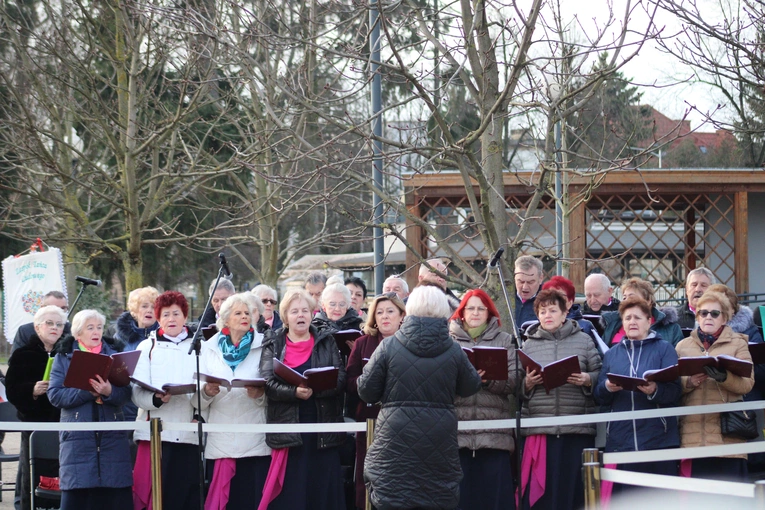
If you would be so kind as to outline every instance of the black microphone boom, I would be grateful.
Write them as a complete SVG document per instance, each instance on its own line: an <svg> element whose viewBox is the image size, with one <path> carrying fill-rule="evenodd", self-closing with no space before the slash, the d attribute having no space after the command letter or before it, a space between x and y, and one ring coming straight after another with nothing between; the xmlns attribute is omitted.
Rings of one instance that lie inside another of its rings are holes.
<svg viewBox="0 0 765 510"><path fill-rule="evenodd" d="M93 279L81 276L76 276L75 279L76 281L81 283L84 285L90 285L99 286L99 288L102 284L102 280Z"/></svg>
<svg viewBox="0 0 765 510"><path fill-rule="evenodd" d="M496 268L499 261L504 251L504 247L500 247L494 255L489 264L489 267L494 268Z"/></svg>
<svg viewBox="0 0 765 510"><path fill-rule="evenodd" d="M219 256L220 265L222 266L224 273L226 277L231 277L231 272L228 267L225 255L222 253L220 253Z"/></svg>

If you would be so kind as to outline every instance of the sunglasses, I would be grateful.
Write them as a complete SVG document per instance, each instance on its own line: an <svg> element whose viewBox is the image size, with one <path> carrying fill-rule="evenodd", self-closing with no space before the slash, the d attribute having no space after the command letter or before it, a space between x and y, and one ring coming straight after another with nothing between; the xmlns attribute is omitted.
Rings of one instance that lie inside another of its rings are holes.
<svg viewBox="0 0 765 510"><path fill-rule="evenodd" d="M719 310L711 310L701 309L703 310L699 310L698 315L703 318L705 318L710 315L713 319L717 319L721 314L722 312Z"/></svg>
<svg viewBox="0 0 765 510"><path fill-rule="evenodd" d="M262 299L262 303L265 304L277 305L277 301L272 299Z"/></svg>

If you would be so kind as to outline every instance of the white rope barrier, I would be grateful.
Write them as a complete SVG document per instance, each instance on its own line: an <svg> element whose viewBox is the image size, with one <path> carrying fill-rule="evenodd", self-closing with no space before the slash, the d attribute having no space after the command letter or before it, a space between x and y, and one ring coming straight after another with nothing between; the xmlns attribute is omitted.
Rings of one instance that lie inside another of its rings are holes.
<svg viewBox="0 0 765 510"><path fill-rule="evenodd" d="M753 401L710 405L675 407L649 410L591 414L540 418L521 418L521 428L563 426L627 420L717 413L736 410L753 410L765 408L765 401ZM205 432L289 433L334 432L365 432L366 424L362 422L343 423L277 424L202 424ZM0 431L67 430L77 431L88 430L110 431L119 430L149 430L148 422L90 422L80 423L70 422L62 423L40 422L0 422ZM481 430L516 429L516 419L503 420L484 420L462 421L458 422L458 430ZM197 423L184 423L162 422L163 430L186 431L197 431Z"/></svg>
<svg viewBox="0 0 765 510"><path fill-rule="evenodd" d="M662 489L689 491L690 492L750 498L754 498L754 484L735 482L728 482L705 479L699 479L625 471L610 469L600 469L601 480L630 485Z"/></svg>
<svg viewBox="0 0 765 510"><path fill-rule="evenodd" d="M765 442L761 441L756 442L709 446L665 449L661 450L649 450L634 452L620 452L604 453L603 458L603 464L625 464L660 461L729 456L761 452L765 451Z"/></svg>

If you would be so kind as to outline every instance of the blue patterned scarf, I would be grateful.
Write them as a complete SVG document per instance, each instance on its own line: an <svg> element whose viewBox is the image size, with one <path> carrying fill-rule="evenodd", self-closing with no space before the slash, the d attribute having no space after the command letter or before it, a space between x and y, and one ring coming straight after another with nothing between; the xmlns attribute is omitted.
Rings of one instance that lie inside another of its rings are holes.
<svg viewBox="0 0 765 510"><path fill-rule="evenodd" d="M234 372L239 364L246 358L249 353L254 334L252 327L243 337L237 346L233 345L228 328L224 328L219 336L218 344L224 360Z"/></svg>

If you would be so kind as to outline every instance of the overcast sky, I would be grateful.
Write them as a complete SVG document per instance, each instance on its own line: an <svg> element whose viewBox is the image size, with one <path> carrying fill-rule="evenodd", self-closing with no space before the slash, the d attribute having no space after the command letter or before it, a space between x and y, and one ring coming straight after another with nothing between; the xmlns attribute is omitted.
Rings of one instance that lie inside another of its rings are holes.
<svg viewBox="0 0 765 510"><path fill-rule="evenodd" d="M708 86L693 83L685 84L677 84L682 80L694 79L691 70L678 64L673 58L660 51L656 43L648 42L641 50L638 55L623 68L624 76L647 86L643 90L643 103L650 104L670 118L680 119L691 104L702 111L713 111L721 97ZM575 15L584 29L608 19L608 5L612 4L618 18L623 18L627 0L584 0L582 1L561 1L562 9L566 16L573 20ZM652 4L646 1L641 2L633 0L632 5L639 5L634 11L629 26L633 31L644 33L648 23L646 8ZM659 9L655 19L657 26L661 27L663 35L673 35L680 33L681 25L674 16ZM694 129L699 127L704 117L697 112L691 111L688 116ZM714 131L714 126L701 126L700 131ZM640 36L636 33L632 36L634 41ZM726 115L723 110L715 115ZM658 85L659 87L647 87L650 85ZM709 0L701 0L702 4Z"/></svg>

